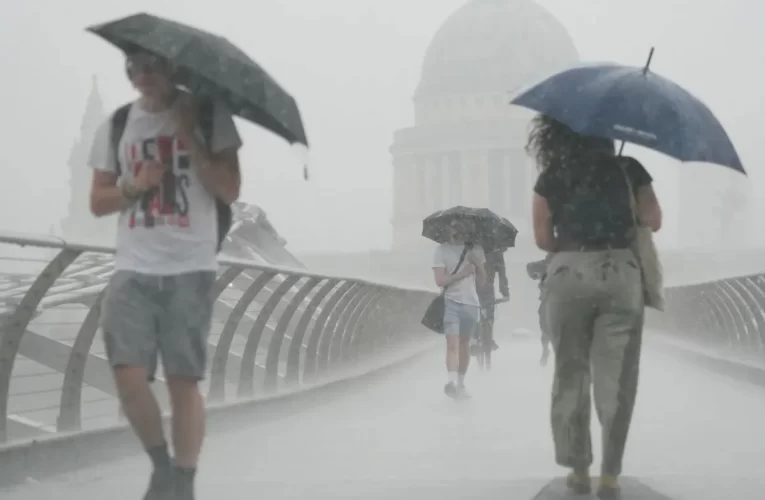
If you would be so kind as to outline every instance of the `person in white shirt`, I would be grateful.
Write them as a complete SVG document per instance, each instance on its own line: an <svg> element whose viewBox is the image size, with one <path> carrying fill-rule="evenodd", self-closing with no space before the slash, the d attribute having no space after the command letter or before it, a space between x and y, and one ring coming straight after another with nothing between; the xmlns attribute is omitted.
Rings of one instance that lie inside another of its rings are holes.
<svg viewBox="0 0 765 500"><path fill-rule="evenodd" d="M207 342L212 316L218 237L217 201L230 205L239 197L240 181L238 150L242 144L230 113L220 102L213 102L211 142L206 145L192 97L178 90L172 80L175 68L168 62L145 52L129 53L125 64L129 79L141 95L129 108L118 146L112 145L114 116L103 125L95 137L89 164L94 169L90 198L91 211L96 217L119 212L115 270L104 296L102 324L105 345L124 412L155 466L144 500L193 500L193 481L204 436L205 419L203 398L197 385L205 375ZM160 355L171 400L175 464L171 460L162 427L160 410L148 383L153 380Z"/></svg>
<svg viewBox="0 0 765 500"><path fill-rule="evenodd" d="M453 219L448 228L450 237L449 242L441 244L435 250L433 265L435 284L445 289L444 296L445 300L444 329L447 344L446 365L449 378L443 391L449 396L455 398L467 397L464 380L470 361L470 340L480 318L480 304L476 286L482 286L486 283L485 256L481 246L470 243L470 233L464 223Z"/></svg>

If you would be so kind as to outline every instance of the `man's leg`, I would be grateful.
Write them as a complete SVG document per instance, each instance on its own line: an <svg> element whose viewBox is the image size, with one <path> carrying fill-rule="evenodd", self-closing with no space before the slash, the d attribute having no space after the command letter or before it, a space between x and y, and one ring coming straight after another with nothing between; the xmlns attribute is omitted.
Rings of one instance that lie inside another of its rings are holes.
<svg viewBox="0 0 765 500"><path fill-rule="evenodd" d="M496 306L494 302L494 297L492 300L484 309L485 315L485 326L481 329L484 336L484 341L485 345L484 348L493 351L499 348L498 344L495 342L493 332L494 334L495 310Z"/></svg>
<svg viewBox="0 0 765 500"><path fill-rule="evenodd" d="M548 334L544 311L542 302L540 300L540 306L538 311L539 317L540 335L540 339L542 347L542 355L539 363L543 366L546 366L549 357L550 351L550 346L549 348L551 342Z"/></svg>
<svg viewBox="0 0 765 500"><path fill-rule="evenodd" d="M444 388L444 392L451 397L456 397L459 373L461 349L460 326L460 321L458 307L460 305L447 299L445 301L444 324L444 332L446 339L446 367L448 376L447 383Z"/></svg>
<svg viewBox="0 0 765 500"><path fill-rule="evenodd" d="M204 378L206 366L206 348L211 325L213 305L212 291L215 281L215 272L196 272L165 278L163 284L168 294L168 300L159 335L159 349L162 356L172 408L173 440L176 456L176 499L189 500L194 498L193 483L205 433L205 413L204 400L197 384Z"/></svg>
<svg viewBox="0 0 765 500"><path fill-rule="evenodd" d="M121 404L126 417L152 460L154 469L148 490L144 498L148 500L163 499L171 492L172 478L168 449L163 432L159 406L149 386L149 380L153 379L157 356L156 326L156 299L153 278L125 271L117 271L110 280L103 304L103 333L107 356L114 370L115 382Z"/></svg>
<svg viewBox="0 0 765 500"><path fill-rule="evenodd" d="M459 332L459 353L458 376L458 388L464 393L465 386L464 381L470 362L470 340L477 330L480 317L480 307L463 304L458 304Z"/></svg>

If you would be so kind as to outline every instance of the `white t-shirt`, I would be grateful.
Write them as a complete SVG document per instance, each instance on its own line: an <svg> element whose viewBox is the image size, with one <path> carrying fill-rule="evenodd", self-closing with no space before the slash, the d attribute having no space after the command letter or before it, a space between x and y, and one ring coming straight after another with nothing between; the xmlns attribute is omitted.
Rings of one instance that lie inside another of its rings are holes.
<svg viewBox="0 0 765 500"><path fill-rule="evenodd" d="M461 304L478 306L480 305L476 287L475 277L471 276L455 282L446 287L445 298ZM438 246L435 251L434 255L433 268L444 268L447 275L452 274L464 249L464 245L460 244L453 244L445 243ZM481 266L485 261L485 257L484 252L481 246L476 245L470 250L477 258ZM465 265L469 264L468 255L466 255L459 269L463 269Z"/></svg>
<svg viewBox="0 0 765 500"><path fill-rule="evenodd" d="M167 175L153 198L140 200L119 215L117 233L115 270L128 270L151 275L172 275L195 271L216 270L217 232L217 212L214 198L201 183L186 148L175 136L175 126L169 110L154 113L146 111L136 102L131 107L118 151L121 176L134 177L143 160L154 159L172 166L172 176ZM242 146L231 114L222 103L216 102L213 107L213 129L211 149L215 152ZM118 172L110 146L111 117L96 132L89 161L91 167L99 171ZM203 134L198 129L197 134L201 140Z"/></svg>

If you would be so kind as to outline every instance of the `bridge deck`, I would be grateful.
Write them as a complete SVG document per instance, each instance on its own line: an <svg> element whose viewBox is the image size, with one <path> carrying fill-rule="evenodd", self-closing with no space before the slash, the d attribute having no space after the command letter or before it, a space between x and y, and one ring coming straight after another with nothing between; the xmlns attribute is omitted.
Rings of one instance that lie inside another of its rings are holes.
<svg viewBox="0 0 765 500"><path fill-rule="evenodd" d="M543 500L559 498L554 484L539 494L551 480L565 472L554 464L548 419L551 367L538 367L539 346L535 340L501 339L492 373L472 372L468 379L473 398L465 402L452 402L441 393L444 379L441 354L433 352L388 376L352 389L338 399L304 412L210 437L207 443L198 481L198 499L358 499L437 500L464 499ZM644 352L641 387L625 463L625 472L639 482L625 479L625 499L754 499L763 497L765 452L761 437L765 403L763 388L732 380L676 359L656 345L647 345ZM54 496L63 500L138 499L145 485L148 464L143 456L124 449L124 459L61 477L35 482L2 492L3 500L35 500Z"/></svg>

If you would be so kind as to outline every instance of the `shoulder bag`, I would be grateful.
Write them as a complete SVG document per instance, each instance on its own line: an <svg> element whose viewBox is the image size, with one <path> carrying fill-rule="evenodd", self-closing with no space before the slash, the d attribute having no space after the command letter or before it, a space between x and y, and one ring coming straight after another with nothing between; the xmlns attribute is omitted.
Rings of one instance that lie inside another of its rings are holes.
<svg viewBox="0 0 765 500"><path fill-rule="evenodd" d="M433 300L427 309L421 321L422 325L436 333L440 334L444 333L445 296L445 295L448 285L443 288L441 294ZM469 245L465 245L458 262L454 270L451 274L452 275L456 274L460 268L464 260L469 249Z"/></svg>
<svg viewBox="0 0 765 500"><path fill-rule="evenodd" d="M665 304L663 289L663 270L653 238L653 229L639 225L637 214L637 203L631 181L623 163L619 162L619 166L628 188L633 222L635 229L635 237L632 243L632 250L638 261L641 270L644 300L644 305L664 312Z"/></svg>

